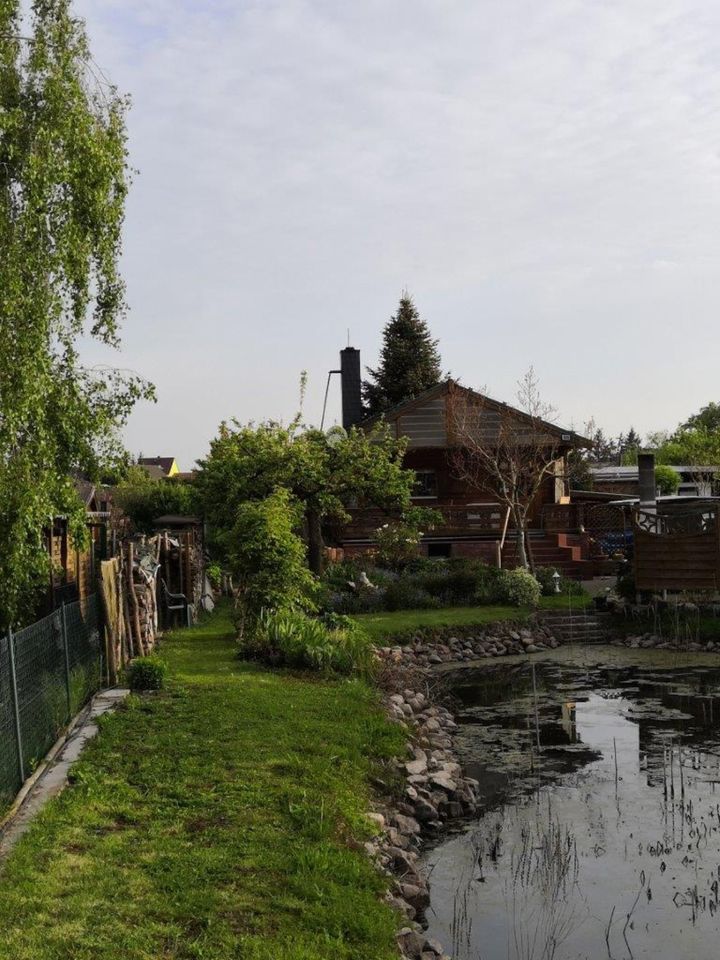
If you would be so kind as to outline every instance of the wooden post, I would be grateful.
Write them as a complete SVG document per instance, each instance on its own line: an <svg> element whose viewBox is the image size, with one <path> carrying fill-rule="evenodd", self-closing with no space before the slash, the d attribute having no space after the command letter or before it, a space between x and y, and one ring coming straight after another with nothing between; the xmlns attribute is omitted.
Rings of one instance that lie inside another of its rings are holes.
<svg viewBox="0 0 720 960"><path fill-rule="evenodd" d="M67 627L66 606L64 601L61 607L61 627L63 644L66 688L67 703L68 723L72 718L71 676Z"/></svg>
<svg viewBox="0 0 720 960"><path fill-rule="evenodd" d="M100 577L100 591L104 613L105 625L105 641L108 685L114 685L117 681L117 666L115 638L113 634L109 603L105 588L104 578Z"/></svg>
<svg viewBox="0 0 720 960"><path fill-rule="evenodd" d="M22 734L17 683L17 675L15 653L15 638L11 629L8 630L7 638L9 653L11 688L17 753L18 767L20 779L20 784L24 783L25 777L25 768L23 752Z"/></svg>
<svg viewBox="0 0 720 960"><path fill-rule="evenodd" d="M140 623L138 602L134 587L133 569L134 561L134 546L131 541L128 545L128 568L127 573L128 593L137 650L141 655L145 655L147 651L145 650Z"/></svg>

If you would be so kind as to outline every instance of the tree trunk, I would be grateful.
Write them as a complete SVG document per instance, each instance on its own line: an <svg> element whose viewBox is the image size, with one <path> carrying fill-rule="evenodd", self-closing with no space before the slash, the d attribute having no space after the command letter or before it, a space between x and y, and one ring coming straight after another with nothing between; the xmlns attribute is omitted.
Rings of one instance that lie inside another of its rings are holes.
<svg viewBox="0 0 720 960"><path fill-rule="evenodd" d="M517 509L513 507L513 517L515 524L516 530L517 552L517 556L521 566L525 569L529 568L525 542L525 525L524 520Z"/></svg>
<svg viewBox="0 0 720 960"><path fill-rule="evenodd" d="M323 555L324 545L322 537L321 522L320 512L309 508L306 512L306 516L308 543L308 564L312 572L316 575L321 575L323 570Z"/></svg>

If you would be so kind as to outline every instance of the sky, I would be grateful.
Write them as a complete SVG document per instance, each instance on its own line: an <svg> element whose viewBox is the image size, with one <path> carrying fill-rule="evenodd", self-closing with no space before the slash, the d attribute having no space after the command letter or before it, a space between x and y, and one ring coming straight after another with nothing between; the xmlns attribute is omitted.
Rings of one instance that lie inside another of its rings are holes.
<svg viewBox="0 0 720 960"><path fill-rule="evenodd" d="M268 0L76 0L76 11L86 19L95 61L133 102L128 121L130 160L137 172L127 207L123 262L130 307L118 358L90 350L90 357L136 371L156 383L158 403L138 406L124 433L132 453L175 456L184 470L205 453L222 420L290 419L298 408L301 370L308 371L305 419L319 423L326 377L349 338L367 364L376 363L382 330L406 288L439 342L446 371L502 400L514 402L517 381L532 363L563 424L579 429L591 416L608 433L671 428L720 393L716 386L720 335L720 5L712 0ZM328 423L339 418L339 385L331 386Z"/></svg>

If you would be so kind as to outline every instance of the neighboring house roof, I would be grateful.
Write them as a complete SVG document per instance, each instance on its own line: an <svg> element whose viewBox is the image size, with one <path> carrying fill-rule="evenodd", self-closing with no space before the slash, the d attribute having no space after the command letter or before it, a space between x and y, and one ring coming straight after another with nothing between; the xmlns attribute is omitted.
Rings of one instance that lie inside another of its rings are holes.
<svg viewBox="0 0 720 960"><path fill-rule="evenodd" d="M638 467L634 465L624 466L606 465L590 466L590 473L594 479L606 482L625 482L638 480L639 476ZM684 465L668 465L674 471L680 475L699 476L705 476L720 473L720 467L716 466Z"/></svg>
<svg viewBox="0 0 720 960"><path fill-rule="evenodd" d="M178 469L176 461L174 457L164 457L158 456L150 458L144 457L138 459L138 465L146 468L151 467L157 467L161 469L163 477L178 473Z"/></svg>
<svg viewBox="0 0 720 960"><path fill-rule="evenodd" d="M112 499L109 488L101 485L97 486L91 481L82 477L75 476L73 479L76 491L82 502L88 514L100 515L104 515L107 511L106 507Z"/></svg>
<svg viewBox="0 0 720 960"><path fill-rule="evenodd" d="M161 480L169 475L160 466L153 464L140 464L149 477L154 480Z"/></svg>
<svg viewBox="0 0 720 960"><path fill-rule="evenodd" d="M534 425L541 424L544 431L565 443L570 447L592 447L592 442L571 430L539 418L534 418L526 412L467 387L463 386L453 379L447 379L420 394L414 398L400 403L381 414L366 419L359 425L364 428L370 427L382 420L391 422L435 399L443 398L453 392L460 392L470 399L474 399L485 407L500 413L509 413L518 418Z"/></svg>
<svg viewBox="0 0 720 960"><path fill-rule="evenodd" d="M75 477L74 480L75 489L87 510L89 508L93 501L95 494L95 485L87 479Z"/></svg>
<svg viewBox="0 0 720 960"><path fill-rule="evenodd" d="M156 518L154 521L155 527L164 526L190 526L202 524L202 518L192 515L168 514Z"/></svg>

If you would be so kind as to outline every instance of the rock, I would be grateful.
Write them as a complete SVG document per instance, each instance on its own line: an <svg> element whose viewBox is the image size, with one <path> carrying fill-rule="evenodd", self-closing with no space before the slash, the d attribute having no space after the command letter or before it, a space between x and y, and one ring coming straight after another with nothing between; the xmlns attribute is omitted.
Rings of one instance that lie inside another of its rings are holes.
<svg viewBox="0 0 720 960"><path fill-rule="evenodd" d="M539 647L533 643L528 644L525 649L527 653L532 653L539 652Z"/></svg>
<svg viewBox="0 0 720 960"><path fill-rule="evenodd" d="M412 817L400 814L396 814L394 818L395 824L400 833L406 835L416 835L420 833L420 826L417 820Z"/></svg>
<svg viewBox="0 0 720 960"><path fill-rule="evenodd" d="M415 805L415 816L419 821L427 823L436 819L437 817L437 811L435 807L425 799L419 799Z"/></svg>
<svg viewBox="0 0 720 960"><path fill-rule="evenodd" d="M369 858L374 860L378 856L379 850L377 844L371 842L367 842L363 844L363 845L367 855Z"/></svg>
<svg viewBox="0 0 720 960"><path fill-rule="evenodd" d="M412 761L405 764L405 768L410 776L416 776L424 774L427 770L427 760L423 758Z"/></svg>
<svg viewBox="0 0 720 960"><path fill-rule="evenodd" d="M366 815L370 821L377 829L377 833L381 833L385 827L385 818L382 813L372 812Z"/></svg>
<svg viewBox="0 0 720 960"><path fill-rule="evenodd" d="M421 911L429 905L430 899L427 887L416 884L408 883L400 883L400 892L403 899L408 903L417 911Z"/></svg>
<svg viewBox="0 0 720 960"><path fill-rule="evenodd" d="M391 827L387 829L386 835L388 841L393 847L398 847L404 850L408 849L410 845L410 839L404 835L395 827Z"/></svg>
<svg viewBox="0 0 720 960"><path fill-rule="evenodd" d="M421 960L425 941L424 935L412 930L402 930L397 937L398 945L405 955L413 960Z"/></svg>
<svg viewBox="0 0 720 960"><path fill-rule="evenodd" d="M388 903L394 908L405 915L407 919L414 920L416 915L416 911L414 907L402 898L396 897L390 894L386 898Z"/></svg>
<svg viewBox="0 0 720 960"><path fill-rule="evenodd" d="M429 939L425 941L423 949L437 956L442 956L444 951L442 945L435 939Z"/></svg>
<svg viewBox="0 0 720 960"><path fill-rule="evenodd" d="M432 773L429 778L430 783L440 787L450 793L454 793L457 788L457 783L451 778L450 774L444 771L441 771L436 773Z"/></svg>

